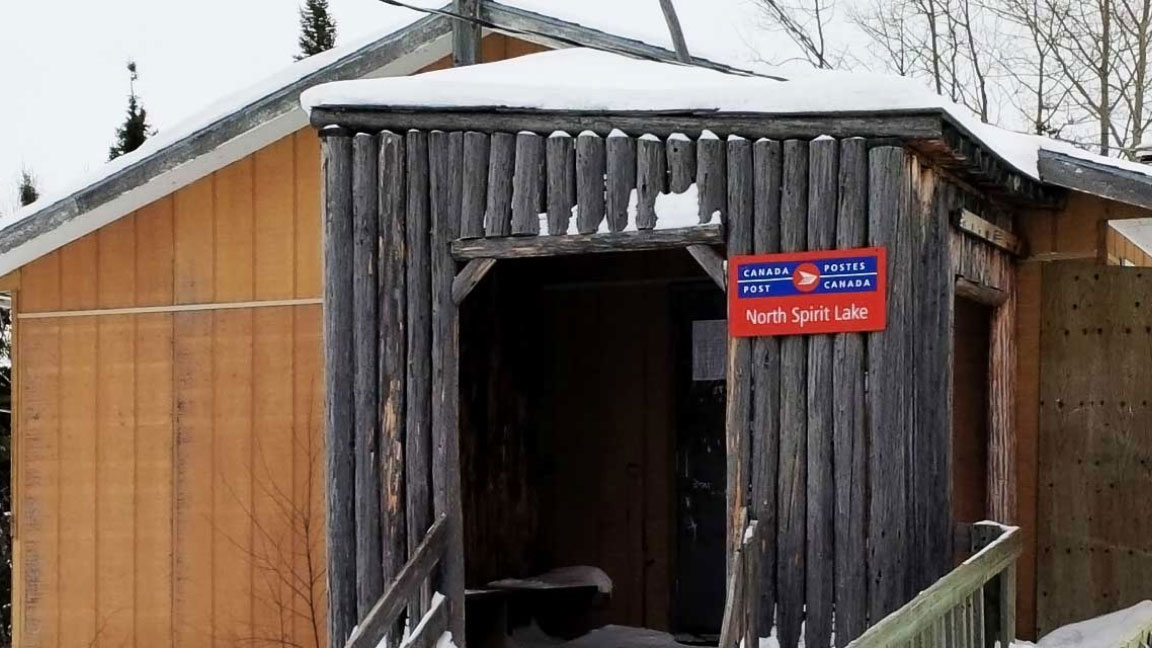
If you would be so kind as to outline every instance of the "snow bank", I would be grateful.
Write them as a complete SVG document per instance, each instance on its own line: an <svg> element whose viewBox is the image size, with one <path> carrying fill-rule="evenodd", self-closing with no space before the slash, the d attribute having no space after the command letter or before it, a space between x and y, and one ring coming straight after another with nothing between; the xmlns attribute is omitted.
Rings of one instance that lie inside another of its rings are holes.
<svg viewBox="0 0 1152 648"><path fill-rule="evenodd" d="M501 62L429 73L412 77L338 82L319 86L303 93L301 101L307 111L320 106L360 106L546 110L589 112L644 111L749 112L781 115L808 114L944 112L1016 169L1033 179L1039 179L1038 154L1041 149L1059 152L1152 176L1152 167L1088 153L1064 143L1037 136L1012 132L982 123L969 110L936 94L913 79L868 73L812 70L790 81L733 75L700 68L635 59L599 51L576 48L537 54Z"/></svg>
<svg viewBox="0 0 1152 648"><path fill-rule="evenodd" d="M1046 635L1036 643L1037 648L1112 648L1119 646L1152 628L1152 601L1145 600L1131 607L1113 613L1061 627Z"/></svg>

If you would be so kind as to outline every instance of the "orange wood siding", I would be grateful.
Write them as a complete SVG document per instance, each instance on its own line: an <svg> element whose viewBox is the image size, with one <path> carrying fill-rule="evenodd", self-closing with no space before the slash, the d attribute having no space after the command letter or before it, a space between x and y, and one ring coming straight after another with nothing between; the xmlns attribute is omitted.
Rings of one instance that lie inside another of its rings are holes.
<svg viewBox="0 0 1152 648"><path fill-rule="evenodd" d="M20 646L214 646L315 645L324 643L321 306L317 303L259 306L262 301L317 300L321 295L319 142L307 128L22 268L17 296L16 627ZM163 308L179 305L204 306L199 311L98 313L106 309ZM221 310L211 306L231 303L251 306Z"/></svg>

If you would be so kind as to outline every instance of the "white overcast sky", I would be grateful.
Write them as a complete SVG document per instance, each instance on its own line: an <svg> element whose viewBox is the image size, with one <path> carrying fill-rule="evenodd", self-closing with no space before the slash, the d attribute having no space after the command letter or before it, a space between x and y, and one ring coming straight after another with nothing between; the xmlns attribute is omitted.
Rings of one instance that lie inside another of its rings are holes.
<svg viewBox="0 0 1152 648"><path fill-rule="evenodd" d="M127 104L128 81L125 65L130 58L137 62L141 78L137 87L153 125L162 130L220 97L250 85L290 64L297 49L299 0L30 0L0 0L0 213L11 213L15 207L15 192L21 168L28 168L37 176L42 191L65 188L70 181L104 163ZM406 11L375 0L329 0L338 24L340 44L375 31Z"/></svg>

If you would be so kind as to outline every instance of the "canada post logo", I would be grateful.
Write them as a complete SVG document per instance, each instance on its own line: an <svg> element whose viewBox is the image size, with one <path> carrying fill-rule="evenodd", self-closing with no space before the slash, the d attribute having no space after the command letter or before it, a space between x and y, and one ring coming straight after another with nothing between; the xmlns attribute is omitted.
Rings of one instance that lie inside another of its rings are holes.
<svg viewBox="0 0 1152 648"><path fill-rule="evenodd" d="M886 323L886 252L884 248L861 249L740 256L729 258L729 323L731 335L738 337L871 331L882 330Z"/></svg>

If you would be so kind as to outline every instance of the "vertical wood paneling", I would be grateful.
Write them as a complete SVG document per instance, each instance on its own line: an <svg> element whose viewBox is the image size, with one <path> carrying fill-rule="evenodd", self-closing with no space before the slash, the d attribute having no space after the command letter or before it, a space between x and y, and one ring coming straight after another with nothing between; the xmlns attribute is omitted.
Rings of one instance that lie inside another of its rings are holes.
<svg viewBox="0 0 1152 648"><path fill-rule="evenodd" d="M232 164L216 173L214 207L214 236L215 240L214 295L212 302L251 301L254 296L254 195L253 158L249 157Z"/></svg>
<svg viewBox="0 0 1152 648"><path fill-rule="evenodd" d="M295 540L293 581L296 585L298 593L295 599L295 635L304 647L322 648L327 645L325 620L327 607L325 573L324 504L326 500L323 455L323 396L322 309L319 305L293 308L295 333L294 344L294 419L293 500L300 509Z"/></svg>
<svg viewBox="0 0 1152 648"><path fill-rule="evenodd" d="M321 246L322 220L321 198L320 145L318 136L310 129L303 129L294 135L295 153L295 200L296 274L295 289L297 298L320 297L322 293Z"/></svg>
<svg viewBox="0 0 1152 648"><path fill-rule="evenodd" d="M174 315L174 369L176 445L175 485L174 610L174 642L176 646L202 647L210 644L214 628L213 506L215 489L213 442L213 347L214 315L209 313L178 313Z"/></svg>
<svg viewBox="0 0 1152 648"><path fill-rule="evenodd" d="M135 305L140 306L172 304L174 292L174 216L174 197L168 196L141 209L135 216L135 253L132 258L122 261L135 264Z"/></svg>
<svg viewBox="0 0 1152 648"><path fill-rule="evenodd" d="M174 208L174 278L176 303L210 303L214 297L215 240L214 191L214 176L208 176L176 192Z"/></svg>
<svg viewBox="0 0 1152 648"><path fill-rule="evenodd" d="M137 315L135 350L135 472L136 482L135 505L135 639L137 645L167 645L172 641L173 541L173 447L174 435L173 416L173 316L169 314Z"/></svg>
<svg viewBox="0 0 1152 648"><path fill-rule="evenodd" d="M287 136L254 154L254 245L253 260L255 281L254 294L257 300L289 299L295 296L295 284L294 267L297 263L295 245L296 218L295 218L296 192L287 189L285 178L293 178L295 163L294 136ZM312 255L318 254L318 250L313 250Z"/></svg>

